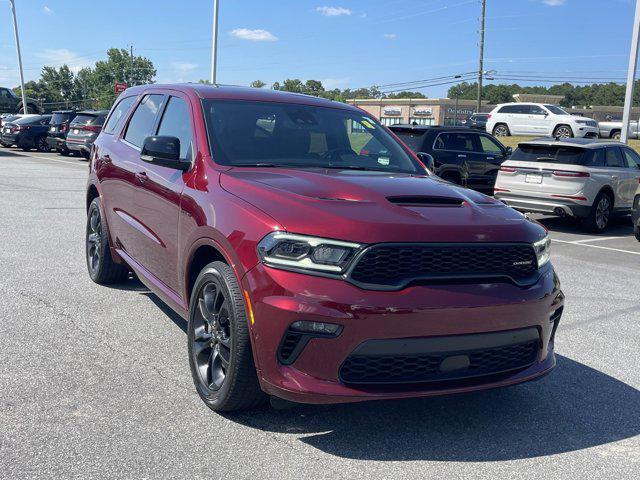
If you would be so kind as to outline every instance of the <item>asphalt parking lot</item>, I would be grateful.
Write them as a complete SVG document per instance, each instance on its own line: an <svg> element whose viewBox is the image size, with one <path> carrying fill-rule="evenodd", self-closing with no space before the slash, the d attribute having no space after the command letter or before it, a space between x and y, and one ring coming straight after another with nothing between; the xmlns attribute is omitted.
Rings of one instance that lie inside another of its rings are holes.
<svg viewBox="0 0 640 480"><path fill-rule="evenodd" d="M620 220L603 236L587 235L568 220L542 219L553 232L553 259L566 295L565 313L557 335L558 369L542 380L510 388L455 397L333 406L301 406L287 411L264 410L224 416L213 413L200 401L193 387L187 361L185 323L135 280L109 288L96 286L88 279L84 262L84 199L87 164L78 158L0 149L0 438L0 478L350 478L423 478L614 479L639 478L640 466L640 245L634 238L629 218Z"/></svg>

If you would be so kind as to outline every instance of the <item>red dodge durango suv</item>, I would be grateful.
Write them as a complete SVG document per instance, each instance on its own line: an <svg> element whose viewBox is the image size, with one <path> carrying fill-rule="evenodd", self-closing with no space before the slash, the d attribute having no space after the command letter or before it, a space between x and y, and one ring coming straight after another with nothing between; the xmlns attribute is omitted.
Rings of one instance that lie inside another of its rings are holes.
<svg viewBox="0 0 640 480"><path fill-rule="evenodd" d="M133 270L142 282L187 321L188 357L197 392L212 410L227 411L257 406L269 395L294 402L327 403L450 394L510 385L538 378L555 368L554 337L565 300L550 260L550 241L544 228L496 200L436 178L404 144L366 112L352 106L308 96L260 89L189 84L136 86L119 95L91 152L87 197L86 255L89 276L99 284L121 281Z"/></svg>

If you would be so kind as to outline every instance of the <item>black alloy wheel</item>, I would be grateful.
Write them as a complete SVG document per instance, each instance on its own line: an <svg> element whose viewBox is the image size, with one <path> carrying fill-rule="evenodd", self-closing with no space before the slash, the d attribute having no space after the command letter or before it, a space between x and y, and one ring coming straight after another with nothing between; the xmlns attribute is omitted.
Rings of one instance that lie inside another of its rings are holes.
<svg viewBox="0 0 640 480"><path fill-rule="evenodd" d="M99 196L90 203L87 215L86 234L86 261L89 275L92 280L99 284L106 284L120 282L126 280L128 276L128 269L123 265L114 262L111 253L109 246L108 234L103 219L104 217Z"/></svg>

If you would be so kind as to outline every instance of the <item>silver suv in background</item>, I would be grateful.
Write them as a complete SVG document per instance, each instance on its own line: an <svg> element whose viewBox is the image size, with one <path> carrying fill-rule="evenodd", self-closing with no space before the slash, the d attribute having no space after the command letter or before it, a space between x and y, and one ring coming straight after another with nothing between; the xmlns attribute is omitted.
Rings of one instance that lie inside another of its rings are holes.
<svg viewBox="0 0 640 480"><path fill-rule="evenodd" d="M496 136L523 135L533 135L552 136L558 138L585 137L598 138L598 124L595 120L585 117L572 115L557 105L514 102L516 103L499 104L490 112L486 126L486 131Z"/></svg>
<svg viewBox="0 0 640 480"><path fill-rule="evenodd" d="M543 138L521 143L508 160L503 163L497 177L494 190L495 198L522 212L534 212L562 216L571 216L582 220L587 229L594 232L601 232L605 230L613 214L627 214L631 212L640 178L640 156L633 150L620 142L589 139L554 139Z"/></svg>

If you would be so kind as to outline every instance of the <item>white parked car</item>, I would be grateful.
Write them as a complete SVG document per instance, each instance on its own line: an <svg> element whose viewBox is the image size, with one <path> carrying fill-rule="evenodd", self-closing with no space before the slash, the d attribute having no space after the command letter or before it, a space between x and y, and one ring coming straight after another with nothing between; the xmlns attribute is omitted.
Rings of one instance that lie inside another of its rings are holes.
<svg viewBox="0 0 640 480"><path fill-rule="evenodd" d="M560 216L570 216L583 220L584 226L590 231L603 232L614 214L627 214L631 212L640 178L640 156L628 146L614 141L590 139L554 139L542 138L521 143L508 160L503 163L497 177L494 189L494 197L522 212L534 212Z"/></svg>
<svg viewBox="0 0 640 480"><path fill-rule="evenodd" d="M558 138L583 137L590 137L597 138L599 133L598 124L595 120L585 117L572 115L557 105L515 102L517 103L498 104L490 113L486 126L486 131L496 136L521 135L533 135L552 136Z"/></svg>

